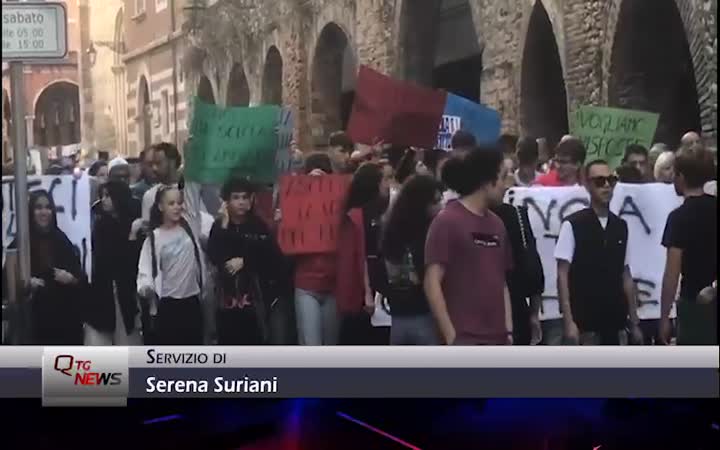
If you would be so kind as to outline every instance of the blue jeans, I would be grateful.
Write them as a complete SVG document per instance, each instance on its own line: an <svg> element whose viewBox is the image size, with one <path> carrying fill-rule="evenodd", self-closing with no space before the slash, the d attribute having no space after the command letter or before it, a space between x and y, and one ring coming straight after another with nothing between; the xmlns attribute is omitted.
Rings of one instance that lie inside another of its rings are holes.
<svg viewBox="0 0 720 450"><path fill-rule="evenodd" d="M337 345L339 330L339 323L337 315L336 304L335 298L330 294L326 294L308 291L301 289L295 289L295 299L296 319L298 334L298 343L301 345Z"/></svg>
<svg viewBox="0 0 720 450"><path fill-rule="evenodd" d="M425 314L421 315L401 316L393 316L391 325L390 342L391 345L439 345L440 341L434 319L431 314Z"/></svg>

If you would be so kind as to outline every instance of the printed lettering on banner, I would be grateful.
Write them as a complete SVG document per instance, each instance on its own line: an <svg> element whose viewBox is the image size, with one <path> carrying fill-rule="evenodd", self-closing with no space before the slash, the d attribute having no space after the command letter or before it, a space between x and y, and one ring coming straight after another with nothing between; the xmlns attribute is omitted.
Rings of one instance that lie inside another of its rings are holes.
<svg viewBox="0 0 720 450"><path fill-rule="evenodd" d="M660 299L666 256L666 252L661 242L668 215L681 204L682 200L675 192L672 185L650 184L641 185L619 184L615 189L610 209L628 224L628 250L630 269L638 288L638 314L641 319L658 319L660 315ZM583 187L569 187L555 188L534 187L509 189L505 202L526 206L545 274L545 288L541 312L541 320L556 319L562 317L559 306L556 282L557 274L554 252L562 221L572 214L589 205L589 196Z"/></svg>
<svg viewBox="0 0 720 450"><path fill-rule="evenodd" d="M438 134L438 138L437 147L444 150L448 151L452 149L451 143L453 135L459 130L461 129L462 123L461 117L455 116L443 115Z"/></svg>
<svg viewBox="0 0 720 450"><path fill-rule="evenodd" d="M342 202L346 194L350 181L350 177L346 175L327 175L319 177L311 176L286 176L281 178L279 200L282 219L278 232L279 245L285 254L304 254L334 252L337 247L338 228L341 217Z"/></svg>
<svg viewBox="0 0 720 450"><path fill-rule="evenodd" d="M84 175L78 179L71 175L52 176L48 175L28 177L28 186L30 191L45 190L51 194L57 209L57 220L59 228L64 232L75 247L81 259L82 266L90 278L91 276L91 247L92 243L91 236L90 185L88 176ZM7 248L14 240L16 236L15 198L14 177L2 177L2 194L5 207L2 231L3 245Z"/></svg>

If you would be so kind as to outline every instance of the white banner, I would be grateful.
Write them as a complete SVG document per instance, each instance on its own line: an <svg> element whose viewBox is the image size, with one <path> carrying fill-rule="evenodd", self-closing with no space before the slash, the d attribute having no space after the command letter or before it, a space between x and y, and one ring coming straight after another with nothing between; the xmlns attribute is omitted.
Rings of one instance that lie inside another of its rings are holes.
<svg viewBox="0 0 720 450"><path fill-rule="evenodd" d="M28 177L28 185L30 192L43 189L51 193L57 209L57 219L59 228L66 234L79 253L82 265L89 278L91 274L91 227L90 194L89 177L85 175L78 179L71 175L54 176L45 175ZM4 249L15 239L16 231L14 177L2 177L3 215L2 237Z"/></svg>
<svg viewBox="0 0 720 450"><path fill-rule="evenodd" d="M455 116L443 115L439 128L437 147L444 150L448 151L452 150L451 140L454 134L461 129L462 123L461 117Z"/></svg>
<svg viewBox="0 0 720 450"><path fill-rule="evenodd" d="M631 272L637 284L639 295L638 316L642 319L658 319L660 315L660 297L667 250L660 244L669 213L682 204L682 198L676 195L673 185L657 184L619 184L615 189L610 209L627 222L629 235L628 240L628 249ZM556 263L554 251L561 224L564 218L589 205L589 195L583 187L548 188L534 187L530 188L511 188L505 197L508 203L527 206L530 220L545 274L545 287L541 315L542 320L561 318L557 296L556 277Z"/></svg>

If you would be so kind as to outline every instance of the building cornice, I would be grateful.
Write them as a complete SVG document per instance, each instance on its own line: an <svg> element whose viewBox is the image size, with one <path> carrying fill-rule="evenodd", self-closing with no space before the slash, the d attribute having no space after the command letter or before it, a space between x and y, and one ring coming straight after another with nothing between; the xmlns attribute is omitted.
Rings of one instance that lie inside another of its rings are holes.
<svg viewBox="0 0 720 450"><path fill-rule="evenodd" d="M128 52L122 56L123 63L127 63L150 52L185 36L185 32L179 29L172 33L164 35L137 49Z"/></svg>

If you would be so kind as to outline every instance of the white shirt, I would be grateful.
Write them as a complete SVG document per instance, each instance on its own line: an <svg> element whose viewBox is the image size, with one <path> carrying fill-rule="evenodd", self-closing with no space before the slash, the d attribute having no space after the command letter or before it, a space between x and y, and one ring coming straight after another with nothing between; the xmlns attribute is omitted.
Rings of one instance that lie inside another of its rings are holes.
<svg viewBox="0 0 720 450"><path fill-rule="evenodd" d="M199 277L202 270L202 255L199 268L196 258L193 243L190 237L183 227L177 226L171 229L160 228L154 229L155 241L155 249L158 277L153 279L151 240L146 238L141 251L138 278L138 290L149 285L160 298L168 298L181 299L195 296L200 294L200 281Z"/></svg>
<svg viewBox="0 0 720 450"><path fill-rule="evenodd" d="M572 263L573 261L575 250L575 239L572 224L568 221L564 221L561 226L560 232L556 246L554 255L557 260L567 261L568 263ZM598 218L603 229L606 228L608 221L608 217L598 217ZM627 248L626 246L625 259L625 266L629 268L629 261Z"/></svg>

